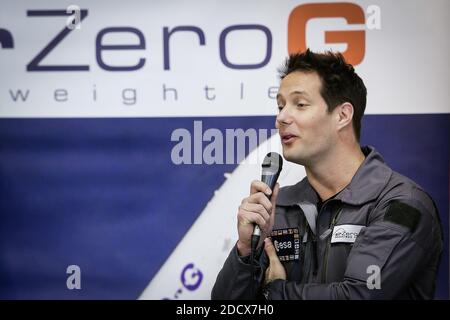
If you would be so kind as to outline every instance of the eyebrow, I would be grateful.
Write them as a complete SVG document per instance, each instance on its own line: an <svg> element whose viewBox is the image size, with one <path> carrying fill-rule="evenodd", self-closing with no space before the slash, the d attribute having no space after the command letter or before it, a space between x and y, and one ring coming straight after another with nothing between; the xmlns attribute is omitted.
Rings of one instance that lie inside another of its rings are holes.
<svg viewBox="0 0 450 320"><path fill-rule="evenodd" d="M308 94L304 91L294 91L289 94L291 95L298 94L306 96L308 96Z"/></svg>
<svg viewBox="0 0 450 320"><path fill-rule="evenodd" d="M304 91L299 91L298 90L291 92L289 95L291 96L296 94L303 95L306 97L308 97L308 94ZM281 99L281 95L278 93L276 97L277 101L280 97Z"/></svg>

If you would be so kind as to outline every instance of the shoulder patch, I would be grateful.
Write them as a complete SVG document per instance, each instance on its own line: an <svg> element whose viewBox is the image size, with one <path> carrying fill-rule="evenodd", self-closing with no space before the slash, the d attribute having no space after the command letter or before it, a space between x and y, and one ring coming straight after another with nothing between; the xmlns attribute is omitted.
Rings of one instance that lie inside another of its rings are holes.
<svg viewBox="0 0 450 320"><path fill-rule="evenodd" d="M413 232L416 228L420 220L421 216L421 212L417 209L407 204L397 201L393 201L390 205L384 217L384 221L388 221L404 226L408 228Z"/></svg>

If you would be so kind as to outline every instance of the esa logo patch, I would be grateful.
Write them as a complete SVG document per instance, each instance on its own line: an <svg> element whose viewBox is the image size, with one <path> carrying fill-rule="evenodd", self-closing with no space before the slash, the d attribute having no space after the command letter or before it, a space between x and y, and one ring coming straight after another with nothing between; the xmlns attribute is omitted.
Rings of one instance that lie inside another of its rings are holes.
<svg viewBox="0 0 450 320"><path fill-rule="evenodd" d="M299 233L298 228L287 228L285 229L281 229L273 230L270 236L275 248L280 261L288 261L299 260L300 246Z"/></svg>

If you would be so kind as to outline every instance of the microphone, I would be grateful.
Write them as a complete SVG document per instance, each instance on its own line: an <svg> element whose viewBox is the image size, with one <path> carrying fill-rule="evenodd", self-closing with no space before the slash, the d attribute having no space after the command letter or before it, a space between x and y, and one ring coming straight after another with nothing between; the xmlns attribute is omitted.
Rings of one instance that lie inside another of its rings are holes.
<svg viewBox="0 0 450 320"><path fill-rule="evenodd" d="M273 190L279 177L279 175L282 169L283 161L281 155L275 152L269 152L264 159L262 166L262 172L261 181L267 184L273 193ZM253 233L251 239L251 248L252 252L256 252L257 245L258 245L261 233L260 227L256 224L255 224ZM272 194L267 198L270 200Z"/></svg>

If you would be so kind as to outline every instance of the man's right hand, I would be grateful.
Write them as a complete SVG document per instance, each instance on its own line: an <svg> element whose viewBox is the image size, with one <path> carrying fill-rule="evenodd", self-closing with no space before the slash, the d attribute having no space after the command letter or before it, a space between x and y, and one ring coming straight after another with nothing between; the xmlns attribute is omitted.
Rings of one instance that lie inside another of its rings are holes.
<svg viewBox="0 0 450 320"><path fill-rule="evenodd" d="M256 180L252 182L250 190L250 196L243 199L239 208L238 215L237 213L239 239L237 243L237 248L240 256L249 256L251 249L251 238L254 228L254 223L258 224L262 232L262 233L258 247L266 237L272 230L274 223L276 202L280 185L277 183L273 190L273 194L270 201L267 197L271 195L272 191L265 183Z"/></svg>

